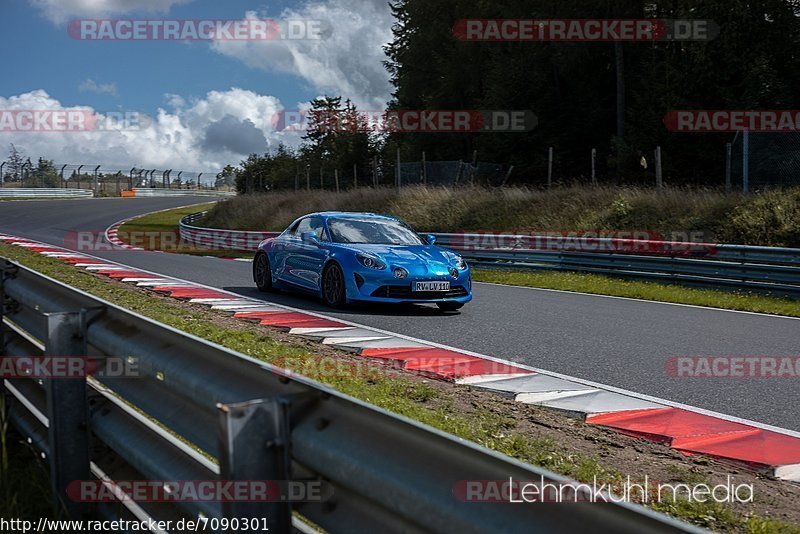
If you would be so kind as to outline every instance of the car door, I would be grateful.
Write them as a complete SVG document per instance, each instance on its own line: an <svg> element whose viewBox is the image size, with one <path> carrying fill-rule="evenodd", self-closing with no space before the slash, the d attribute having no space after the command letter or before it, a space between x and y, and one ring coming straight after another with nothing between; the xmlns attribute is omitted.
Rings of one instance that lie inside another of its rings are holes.
<svg viewBox="0 0 800 534"><path fill-rule="evenodd" d="M291 237L286 243L286 255L283 281L287 282L305 289L315 291L319 289L319 283L322 268L327 258L327 234L321 217L311 216L301 220L294 230ZM303 242L301 237L303 232L316 232L323 246Z"/></svg>
<svg viewBox="0 0 800 534"><path fill-rule="evenodd" d="M286 278L284 274L286 268L287 246L291 243L294 238L294 233L300 221L296 221L283 233L276 239L272 251L272 257L271 259L273 272L275 277L280 280L285 280Z"/></svg>

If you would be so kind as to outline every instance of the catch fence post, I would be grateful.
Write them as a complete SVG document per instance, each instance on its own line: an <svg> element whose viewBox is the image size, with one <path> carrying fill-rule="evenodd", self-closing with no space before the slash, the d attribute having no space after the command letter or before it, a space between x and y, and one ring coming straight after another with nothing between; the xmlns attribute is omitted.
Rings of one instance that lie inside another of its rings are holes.
<svg viewBox="0 0 800 534"><path fill-rule="evenodd" d="M662 165L661 156L661 147L657 146L655 150L655 169L656 183L658 190L663 189Z"/></svg>
<svg viewBox="0 0 800 534"><path fill-rule="evenodd" d="M743 192L745 195L749 193L749 131L745 130L743 132L743 152L742 156L743 178Z"/></svg>
<svg viewBox="0 0 800 534"><path fill-rule="evenodd" d="M725 189L727 193L730 193L732 188L731 175L731 167L732 147L732 143L726 143L726 149L725 172Z"/></svg>

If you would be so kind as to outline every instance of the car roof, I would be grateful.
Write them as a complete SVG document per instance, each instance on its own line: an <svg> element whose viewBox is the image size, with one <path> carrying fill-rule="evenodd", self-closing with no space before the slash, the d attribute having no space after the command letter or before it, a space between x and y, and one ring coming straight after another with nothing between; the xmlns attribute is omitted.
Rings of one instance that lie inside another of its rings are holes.
<svg viewBox="0 0 800 534"><path fill-rule="evenodd" d="M362 219L367 218L387 220L396 220L396 218L390 216L367 212L350 212L329 211L325 212L318 212L309 214L306 216L315 216L328 219L331 218L343 218Z"/></svg>

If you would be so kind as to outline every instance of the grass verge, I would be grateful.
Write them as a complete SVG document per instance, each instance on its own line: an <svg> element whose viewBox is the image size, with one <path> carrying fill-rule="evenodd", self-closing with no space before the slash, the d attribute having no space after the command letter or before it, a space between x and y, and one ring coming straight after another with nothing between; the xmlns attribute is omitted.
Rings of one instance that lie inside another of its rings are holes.
<svg viewBox="0 0 800 534"><path fill-rule="evenodd" d="M498 284L586 293L692 305L742 311L766 313L795 317L800 317L800 302L788 299L766 296L743 292L688 288L683 286L628 280L600 275L568 272L553 272L477 269L473 271L473 280Z"/></svg>
<svg viewBox="0 0 800 534"><path fill-rule="evenodd" d="M306 374L352 396L519 459L588 483L594 479L617 486L629 475L636 481L646 474L664 482L698 479L716 483L732 472L731 468L700 458L688 459L661 445L625 437L603 428L592 426L545 409L520 404L485 391L428 380L400 371L383 372L372 368L368 376L346 372L330 374L312 363L321 358L334 358L342 365L356 365L358 358L332 348L291 337L279 331L243 322L205 308L143 291L134 287L109 280L17 247L0 243L0 255L22 263L49 276L161 322L267 362L275 363L292 359L309 363ZM756 485L759 497L752 504L732 506L683 501L658 506L666 512L699 525L725 532L800 532L800 514L795 505L800 496L800 487L776 481L765 480L754 473L733 471L737 476Z"/></svg>
<svg viewBox="0 0 800 534"><path fill-rule="evenodd" d="M210 202L203 204L183 207L151 213L144 216L136 218L121 225L118 231L118 237L127 244L145 249L193 255L224 257L239 257L239 253L233 251L215 250L188 243L181 240L178 225L179 220L187 215L211 209L217 202ZM253 256L249 252L246 257Z"/></svg>

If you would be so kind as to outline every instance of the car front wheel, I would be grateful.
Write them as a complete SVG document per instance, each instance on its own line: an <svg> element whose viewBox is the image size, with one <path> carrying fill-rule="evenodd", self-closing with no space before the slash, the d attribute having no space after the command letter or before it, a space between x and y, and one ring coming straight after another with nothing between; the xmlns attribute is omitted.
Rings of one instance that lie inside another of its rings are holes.
<svg viewBox="0 0 800 534"><path fill-rule="evenodd" d="M322 278L322 296L324 301L328 306L335 307L341 307L345 304L346 298L346 290L344 276L341 267L335 263L331 263L324 270Z"/></svg>
<svg viewBox="0 0 800 534"><path fill-rule="evenodd" d="M255 257L253 265L253 274L254 280L259 291L267 292L272 290L272 276L270 263L267 254L262 252Z"/></svg>

